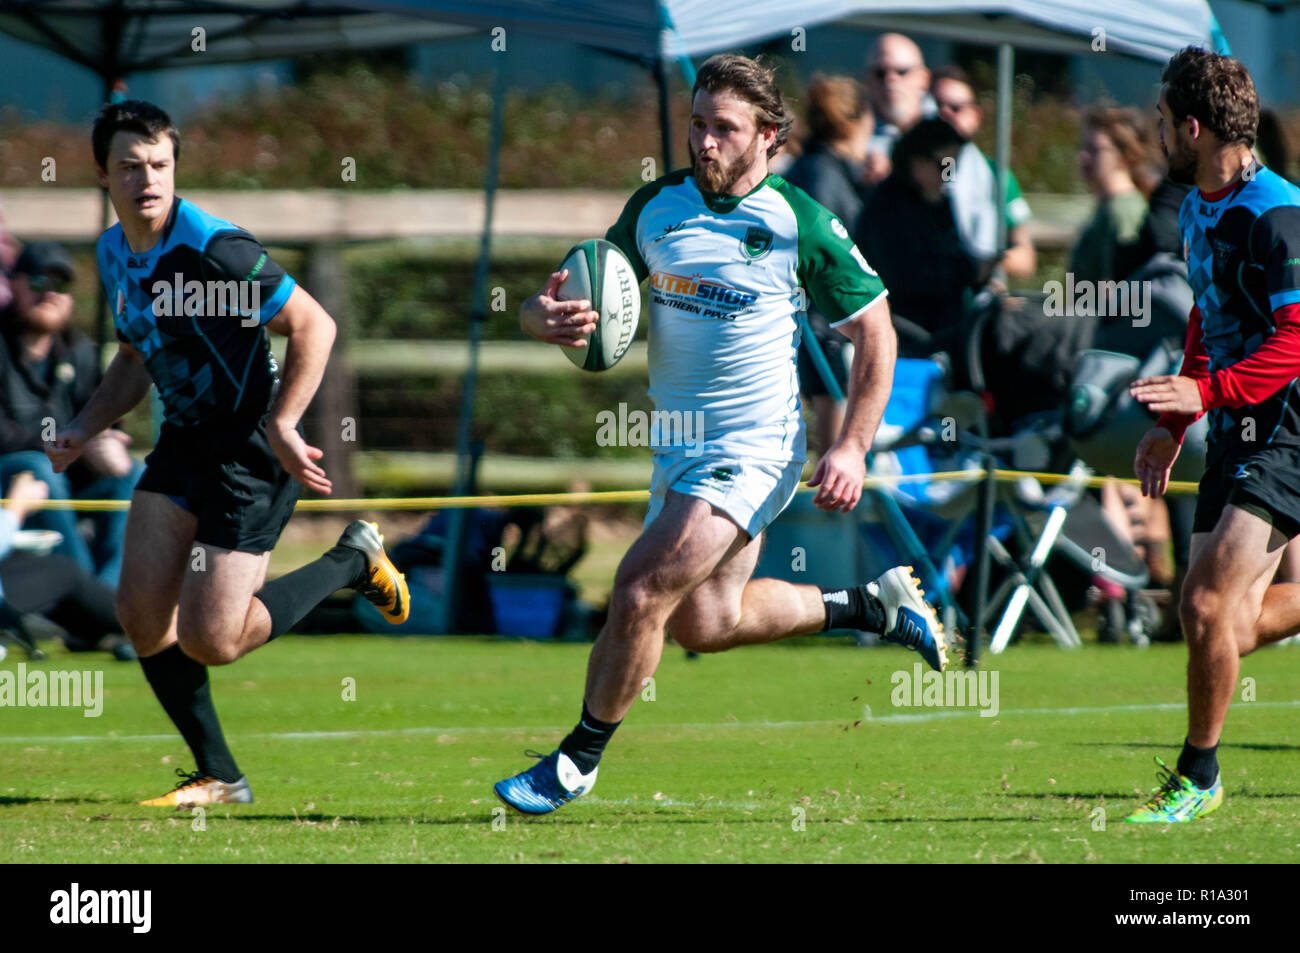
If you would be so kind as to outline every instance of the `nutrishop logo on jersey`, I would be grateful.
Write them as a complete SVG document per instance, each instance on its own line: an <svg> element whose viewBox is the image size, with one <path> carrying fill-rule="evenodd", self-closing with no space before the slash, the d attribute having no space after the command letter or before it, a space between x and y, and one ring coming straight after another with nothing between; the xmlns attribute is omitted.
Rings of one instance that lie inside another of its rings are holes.
<svg viewBox="0 0 1300 953"><path fill-rule="evenodd" d="M651 274L649 281L653 302L707 318L734 320L736 313L752 305L757 299L757 295L739 290L715 281L703 280L698 275L684 276L658 271Z"/></svg>

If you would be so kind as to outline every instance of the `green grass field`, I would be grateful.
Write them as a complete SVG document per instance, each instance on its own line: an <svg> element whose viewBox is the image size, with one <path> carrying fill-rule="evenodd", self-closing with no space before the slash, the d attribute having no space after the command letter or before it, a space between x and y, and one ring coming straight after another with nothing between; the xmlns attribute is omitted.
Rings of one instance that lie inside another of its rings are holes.
<svg viewBox="0 0 1300 953"><path fill-rule="evenodd" d="M0 862L930 862L1295 862L1300 859L1300 728L1300 648L1265 649L1243 662L1256 701L1235 700L1221 756L1227 798L1216 816L1180 828L1130 827L1118 822L1154 783L1153 754L1173 763L1184 732L1183 646L1134 649L1093 646L1071 654L1043 644L1016 646L989 664L998 674L998 716L981 718L976 708L902 708L891 705L892 672L911 672L914 657L897 648L859 650L844 640L811 639L690 661L669 645L650 700L638 702L608 751L595 792L543 820L501 815L490 784L530 763L523 749L549 751L575 719L588 646L481 639L287 638L213 674L215 696L235 752L254 789L256 804L208 808L204 817L134 805L171 787L173 769L193 767L135 665L57 653L43 668L103 668L106 694L102 716L88 719L78 709L0 708ZM355 679L356 701L343 700L345 679ZM0 667L16 669L15 652Z"/></svg>

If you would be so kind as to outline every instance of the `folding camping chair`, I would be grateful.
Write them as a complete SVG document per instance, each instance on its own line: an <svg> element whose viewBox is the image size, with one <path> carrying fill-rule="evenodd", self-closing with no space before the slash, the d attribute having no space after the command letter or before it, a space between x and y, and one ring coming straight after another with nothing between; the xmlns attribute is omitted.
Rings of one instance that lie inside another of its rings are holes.
<svg viewBox="0 0 1300 953"><path fill-rule="evenodd" d="M992 558L1008 573L986 605L979 627L994 622L991 652L1003 652L1027 609L1062 648L1076 648L1082 644L1069 612L1046 566L1049 556L1057 552L1086 571L1112 580L1132 594L1146 584L1145 568L1127 543L1109 527L1095 501L1083 494L1090 471L1077 461L1064 481L1047 492L1033 477L996 487L993 530L985 540ZM986 453L1006 459L1015 468L1040 468L1046 460L1050 443L1058 437L1059 423L1052 415L1039 415L1010 437L990 439L980 400L973 394L947 393L942 386L942 368L933 361L901 359L896 363L894 386L876 442L872 473L915 476L973 469ZM945 623L961 615L951 597L948 574L973 553L973 520L981 477L964 480L916 480L900 483L890 494L907 522L919 525L927 563L935 568L925 586L949 615ZM883 522L898 556L905 561L917 557L887 519ZM1013 555L1008 543L1014 538L1019 555Z"/></svg>

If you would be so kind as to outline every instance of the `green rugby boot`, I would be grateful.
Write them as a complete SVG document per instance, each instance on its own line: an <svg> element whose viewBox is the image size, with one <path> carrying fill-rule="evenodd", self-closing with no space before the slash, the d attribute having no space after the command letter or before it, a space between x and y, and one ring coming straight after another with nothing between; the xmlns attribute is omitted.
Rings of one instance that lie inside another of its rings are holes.
<svg viewBox="0 0 1300 953"><path fill-rule="evenodd" d="M1171 769L1157 756L1156 761L1159 767L1157 776L1162 784L1149 802L1140 807L1125 819L1125 823L1185 823L1210 814L1220 806L1223 800L1223 789L1221 778L1217 777L1208 789L1200 789L1189 779Z"/></svg>

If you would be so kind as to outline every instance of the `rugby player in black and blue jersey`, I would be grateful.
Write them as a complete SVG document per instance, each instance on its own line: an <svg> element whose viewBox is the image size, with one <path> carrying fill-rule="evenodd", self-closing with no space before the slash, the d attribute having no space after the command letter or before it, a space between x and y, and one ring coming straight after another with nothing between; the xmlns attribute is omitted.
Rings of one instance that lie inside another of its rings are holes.
<svg viewBox="0 0 1300 953"><path fill-rule="evenodd" d="M1183 823L1213 812L1224 798L1216 752L1239 674L1239 657L1293 634L1300 626L1300 585L1275 578L1288 541L1300 536L1300 316L1300 189L1260 164L1252 152L1259 116L1258 95L1247 69L1238 60L1190 47L1173 56L1164 72L1158 106L1160 140L1169 162L1169 177L1195 186L1180 207L1179 222L1195 305L1191 311L1181 374L1138 380L1130 389L1134 397L1161 416L1136 448L1135 469L1146 496L1164 493L1187 426L1204 413L1210 414L1210 437L1193 526L1190 567L1183 587L1180 613L1188 645L1188 732L1175 770L1161 764L1161 787L1150 801L1127 818L1132 823Z"/></svg>
<svg viewBox="0 0 1300 953"><path fill-rule="evenodd" d="M128 101L104 106L95 122L91 138L99 183L108 191L119 220L97 243L98 265L113 313L119 348L87 406L46 448L57 472L67 469L91 439L135 407L156 385L166 419L131 501L116 611L140 658L146 679L196 758L197 768L165 795L142 803L153 807L252 802L251 789L224 740L209 690L206 666L228 664L282 634L334 591L348 586L367 596L394 625L406 620L410 599L404 579L387 558L375 523L350 523L335 546L314 562L266 584L269 555L292 513L301 485L325 495L332 487L319 462L323 452L306 444L298 424L321 380L336 329L324 309L271 259L252 235L175 195L174 178L180 135L166 112L148 102ZM288 337L283 379L278 381L266 329Z"/></svg>

